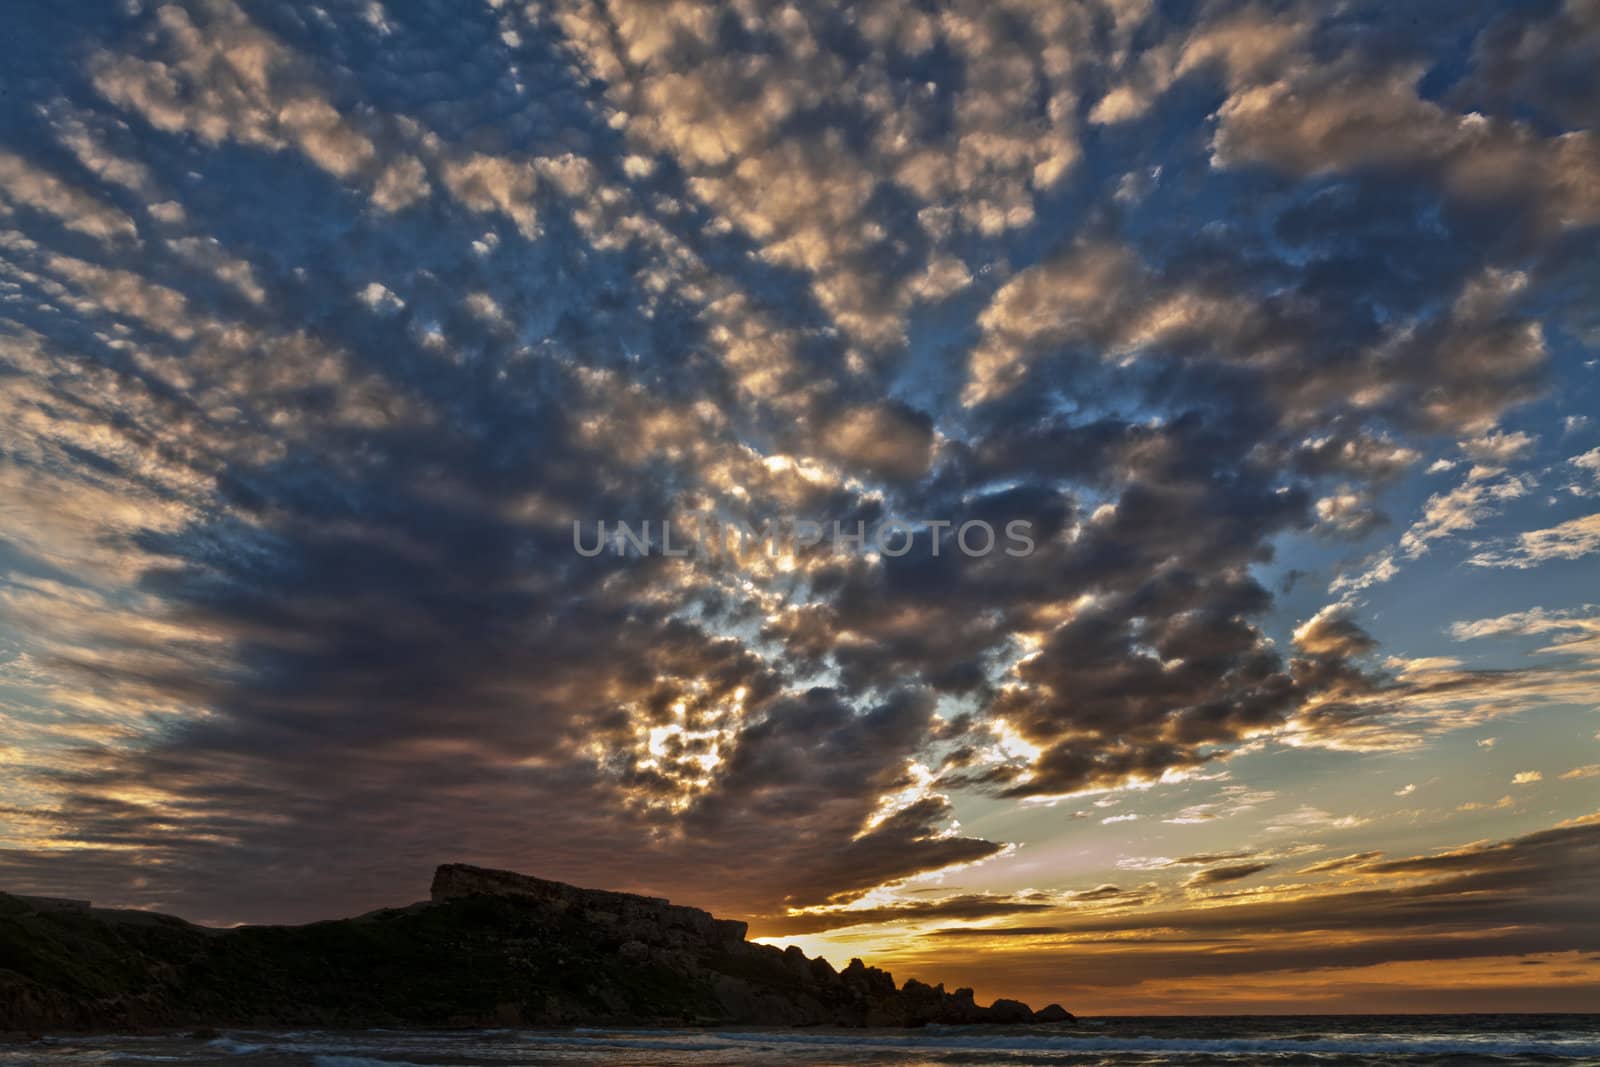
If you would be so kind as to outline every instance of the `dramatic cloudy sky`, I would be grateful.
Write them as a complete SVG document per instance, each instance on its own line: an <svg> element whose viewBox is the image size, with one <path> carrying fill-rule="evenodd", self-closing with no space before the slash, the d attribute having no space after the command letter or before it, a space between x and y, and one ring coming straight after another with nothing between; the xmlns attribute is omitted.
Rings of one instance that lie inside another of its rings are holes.
<svg viewBox="0 0 1600 1067"><path fill-rule="evenodd" d="M458 859L699 903L841 962L856 954L922 977L1097 1011L1593 1008L1600 989L1600 306L1600 9L1595 0L1266 2L1126 0L484 0L87 0L4 5L0 66L0 884L221 922L306 920L420 898L434 863ZM571 524L693 512L733 518L1031 520L1039 550L1025 558L920 549L896 558L812 550L753 559L575 554Z"/></svg>

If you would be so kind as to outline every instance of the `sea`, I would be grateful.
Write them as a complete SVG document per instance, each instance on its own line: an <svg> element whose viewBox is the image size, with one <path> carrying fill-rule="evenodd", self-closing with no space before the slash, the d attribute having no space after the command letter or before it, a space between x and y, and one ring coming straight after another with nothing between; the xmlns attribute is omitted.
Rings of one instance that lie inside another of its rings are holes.
<svg viewBox="0 0 1600 1067"><path fill-rule="evenodd" d="M247 1067L540 1067L547 1065L603 1065L607 1067L762 1067L792 1063L812 1067L1005 1067L1009 1065L1096 1065L1122 1067L1188 1064L1239 1067L1243 1065L1600 1065L1600 1015L1148 1017L1081 1018L1077 1026L932 1026L915 1030L768 1029L750 1028L658 1030L624 1029L420 1031L414 1030L316 1031L229 1031L189 1035L60 1036L0 1045L0 1066L13 1067L216 1065Z"/></svg>

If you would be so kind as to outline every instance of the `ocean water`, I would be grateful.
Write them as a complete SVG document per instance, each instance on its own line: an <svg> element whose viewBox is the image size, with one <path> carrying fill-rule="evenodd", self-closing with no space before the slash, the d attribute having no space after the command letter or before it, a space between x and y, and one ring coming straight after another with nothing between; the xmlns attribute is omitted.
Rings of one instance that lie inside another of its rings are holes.
<svg viewBox="0 0 1600 1067"><path fill-rule="evenodd" d="M151 1067L174 1064L249 1067L542 1067L546 1065L602 1065L606 1067L761 1067L791 1063L816 1067L961 1067L965 1065L1103 1065L1107 1067L1156 1067L1160 1065L1466 1065L1600 1064L1600 1015L1478 1016L1372 1016L1099 1018L1082 1020L1077 1027L929 1027L917 1030L774 1029L401 1031L227 1031L216 1037L138 1036L59 1037L0 1046L2 1067Z"/></svg>

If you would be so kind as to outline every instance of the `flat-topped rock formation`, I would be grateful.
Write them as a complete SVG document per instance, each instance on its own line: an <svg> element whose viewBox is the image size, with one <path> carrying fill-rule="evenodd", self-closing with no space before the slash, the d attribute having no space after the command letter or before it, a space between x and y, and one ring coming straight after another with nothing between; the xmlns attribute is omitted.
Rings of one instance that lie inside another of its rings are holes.
<svg viewBox="0 0 1600 1067"><path fill-rule="evenodd" d="M838 972L824 959L745 941L746 924L657 898L582 888L513 873L452 864L438 868L428 902L298 927L207 928L152 913L92 909L86 904L0 894L0 1031L117 1030L193 1027L371 1026L762 1025L911 1026L933 1023L1066 1023L1073 1016L1054 1004L1038 1013L1011 999L980 1007L969 988L952 992L911 979L899 986L889 973L856 960Z"/></svg>
<svg viewBox="0 0 1600 1067"><path fill-rule="evenodd" d="M557 910L574 909L594 921L621 927L639 927L663 932L681 930L712 943L744 941L749 924L738 920L718 919L702 909L672 904L665 899L605 890L586 889L527 875L460 864L448 864L437 867L431 888L431 900L435 903L475 896L506 896L535 900Z"/></svg>

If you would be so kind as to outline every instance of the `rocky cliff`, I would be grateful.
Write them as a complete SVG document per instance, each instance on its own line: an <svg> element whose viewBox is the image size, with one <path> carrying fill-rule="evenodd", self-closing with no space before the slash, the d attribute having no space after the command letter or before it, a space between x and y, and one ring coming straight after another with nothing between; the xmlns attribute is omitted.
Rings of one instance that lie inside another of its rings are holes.
<svg viewBox="0 0 1600 1067"><path fill-rule="evenodd" d="M113 1030L209 1026L347 1026L780 1025L913 1026L928 1023L1068 1022L1071 1015L1055 1005L1036 1013L1015 1000L979 1006L967 988L950 992L911 979L899 987L889 973L854 960L840 972L823 960L745 941L746 924L656 898L581 888L507 872L449 864L436 871L430 901L353 918L292 927L204 928L165 916L0 894L0 1031Z"/></svg>
<svg viewBox="0 0 1600 1067"><path fill-rule="evenodd" d="M449 863L437 868L431 888L431 900L435 903L475 896L503 896L537 901L558 913L570 910L618 930L717 944L744 941L749 925L743 921L718 919L698 908L672 904L664 899L604 890L585 889L517 873Z"/></svg>

